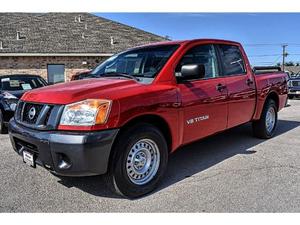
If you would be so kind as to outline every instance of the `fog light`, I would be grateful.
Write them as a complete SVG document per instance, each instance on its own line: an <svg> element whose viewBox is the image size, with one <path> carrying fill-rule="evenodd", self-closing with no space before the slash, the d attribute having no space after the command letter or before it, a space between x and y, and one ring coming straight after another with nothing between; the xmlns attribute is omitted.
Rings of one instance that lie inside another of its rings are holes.
<svg viewBox="0 0 300 225"><path fill-rule="evenodd" d="M69 158L64 154L60 153L58 153L58 168L63 170L68 169L71 167L71 163Z"/></svg>

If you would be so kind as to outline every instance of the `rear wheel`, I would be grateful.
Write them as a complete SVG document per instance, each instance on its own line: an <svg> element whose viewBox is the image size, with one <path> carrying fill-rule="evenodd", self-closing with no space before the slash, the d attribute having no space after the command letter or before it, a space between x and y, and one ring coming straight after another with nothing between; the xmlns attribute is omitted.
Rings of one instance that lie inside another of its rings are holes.
<svg viewBox="0 0 300 225"><path fill-rule="evenodd" d="M3 114L1 109L0 111L0 134L6 134L7 132L7 128L4 123Z"/></svg>
<svg viewBox="0 0 300 225"><path fill-rule="evenodd" d="M256 121L253 122L253 132L255 137L266 139L273 137L277 124L277 116L278 118L277 112L278 110L275 101L271 99L268 99L263 109L262 114L260 120Z"/></svg>
<svg viewBox="0 0 300 225"><path fill-rule="evenodd" d="M168 150L166 141L159 129L149 124L142 123L134 126L122 133L120 135L116 141L113 152L115 153L111 160L110 167L107 175L109 186L117 193L129 198L136 198L151 192L158 184L160 180L161 180L166 169L168 158Z"/></svg>

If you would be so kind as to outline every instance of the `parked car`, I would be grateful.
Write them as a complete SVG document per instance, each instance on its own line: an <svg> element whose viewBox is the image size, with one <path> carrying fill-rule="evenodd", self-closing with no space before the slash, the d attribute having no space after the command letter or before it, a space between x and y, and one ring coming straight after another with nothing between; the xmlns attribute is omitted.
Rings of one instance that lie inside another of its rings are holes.
<svg viewBox="0 0 300 225"><path fill-rule="evenodd" d="M300 74L291 74L289 77L288 86L289 90L288 95L289 99L298 98L300 97Z"/></svg>
<svg viewBox="0 0 300 225"><path fill-rule="evenodd" d="M89 74L91 71L92 70L87 70L85 71L79 72L75 74L71 77L71 81L78 80L80 80L90 78Z"/></svg>
<svg viewBox="0 0 300 225"><path fill-rule="evenodd" d="M277 112L284 107L287 97L287 75L282 71L271 72L265 71L269 68L254 68L254 71L264 70L264 73L253 73L246 55L241 45L237 42L209 39L165 42L137 47L113 56L94 69L91 74L98 78L65 83L43 88L25 93L18 105L15 117L9 124L9 132L14 150L23 157L24 162L33 167L37 164L60 176L85 176L105 174L109 185L116 192L129 198L136 198L153 190L162 179L168 163L168 156L181 146L245 123L252 122L254 136L267 139L273 137L277 124Z"/></svg>
<svg viewBox="0 0 300 225"><path fill-rule="evenodd" d="M7 132L7 127L9 120L13 117L16 106L19 99L26 91L37 88L47 85L46 81L42 77L34 75L29 75L6 75L0 76L0 133L2 134Z"/></svg>

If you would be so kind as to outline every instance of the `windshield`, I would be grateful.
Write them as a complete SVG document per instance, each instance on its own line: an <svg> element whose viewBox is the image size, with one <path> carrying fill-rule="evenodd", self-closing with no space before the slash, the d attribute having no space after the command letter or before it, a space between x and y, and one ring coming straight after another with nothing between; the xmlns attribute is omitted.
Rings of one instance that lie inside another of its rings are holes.
<svg viewBox="0 0 300 225"><path fill-rule="evenodd" d="M26 77L26 75L23 77L17 76L5 77L1 78L0 76L0 90L7 91L18 91L29 90L41 87L46 86L46 82L42 79L39 77L29 77L31 76Z"/></svg>
<svg viewBox="0 0 300 225"><path fill-rule="evenodd" d="M101 64L94 69L90 74L95 77L99 77L113 74L117 76L118 74L123 75L128 75L132 76L141 82L150 83L155 77L165 64L170 57L178 47L178 45L162 45L158 46L152 46L135 49L120 53L115 55L111 57Z"/></svg>

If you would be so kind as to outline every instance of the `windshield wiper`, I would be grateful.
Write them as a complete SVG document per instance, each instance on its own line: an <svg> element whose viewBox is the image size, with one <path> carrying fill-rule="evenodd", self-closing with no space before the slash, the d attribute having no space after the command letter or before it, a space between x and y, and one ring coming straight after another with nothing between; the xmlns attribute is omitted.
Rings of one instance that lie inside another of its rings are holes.
<svg viewBox="0 0 300 225"><path fill-rule="evenodd" d="M96 77L123 77L131 79L138 81L140 80L136 77L129 74L124 73L110 72L109 73L105 73L97 75L93 75Z"/></svg>

